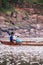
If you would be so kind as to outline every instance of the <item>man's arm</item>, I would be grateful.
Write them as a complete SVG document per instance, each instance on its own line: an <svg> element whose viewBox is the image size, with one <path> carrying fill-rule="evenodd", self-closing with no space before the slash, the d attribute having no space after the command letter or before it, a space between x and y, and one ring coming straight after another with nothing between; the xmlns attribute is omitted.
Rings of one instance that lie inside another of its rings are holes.
<svg viewBox="0 0 43 65"><path fill-rule="evenodd" d="M16 41L16 36L13 36L13 41Z"/></svg>

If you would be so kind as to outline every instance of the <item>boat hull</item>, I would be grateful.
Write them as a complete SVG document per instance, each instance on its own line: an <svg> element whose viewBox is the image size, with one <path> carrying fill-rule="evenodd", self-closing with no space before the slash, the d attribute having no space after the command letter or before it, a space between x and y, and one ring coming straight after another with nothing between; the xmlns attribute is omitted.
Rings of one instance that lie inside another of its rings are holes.
<svg viewBox="0 0 43 65"><path fill-rule="evenodd" d="M2 44L7 45L13 45L13 46L18 45L22 45L26 46L24 45L33 46L43 46L43 42L39 43L33 42L25 42L19 43L13 42L5 41L1 41Z"/></svg>

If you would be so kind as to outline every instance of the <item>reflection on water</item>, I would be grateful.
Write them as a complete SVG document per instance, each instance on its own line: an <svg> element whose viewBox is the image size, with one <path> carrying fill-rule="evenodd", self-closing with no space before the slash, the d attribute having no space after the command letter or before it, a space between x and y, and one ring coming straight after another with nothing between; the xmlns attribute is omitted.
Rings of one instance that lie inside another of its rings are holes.
<svg viewBox="0 0 43 65"><path fill-rule="evenodd" d="M8 46L0 44L0 65L38 65L43 64L43 46L39 47L41 46L37 47L39 46L34 47L36 46L18 46L20 45L16 46Z"/></svg>

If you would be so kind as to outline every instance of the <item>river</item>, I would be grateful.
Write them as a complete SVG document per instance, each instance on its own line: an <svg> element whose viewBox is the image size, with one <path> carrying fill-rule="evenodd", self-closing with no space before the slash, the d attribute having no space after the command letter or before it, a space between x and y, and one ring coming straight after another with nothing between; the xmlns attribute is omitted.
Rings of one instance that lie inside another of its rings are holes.
<svg viewBox="0 0 43 65"><path fill-rule="evenodd" d="M25 46L21 45L20 47L20 45L16 46L12 46L4 45L0 43L0 65L40 65L42 63L43 65L43 46Z"/></svg>

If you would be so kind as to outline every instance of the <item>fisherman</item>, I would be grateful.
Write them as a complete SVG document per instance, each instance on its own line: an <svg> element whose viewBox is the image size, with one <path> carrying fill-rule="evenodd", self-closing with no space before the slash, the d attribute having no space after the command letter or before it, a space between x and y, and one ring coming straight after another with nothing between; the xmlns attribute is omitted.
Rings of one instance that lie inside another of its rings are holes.
<svg viewBox="0 0 43 65"><path fill-rule="evenodd" d="M12 31L10 37L10 42L11 42L15 41L13 39L14 33Z"/></svg>
<svg viewBox="0 0 43 65"><path fill-rule="evenodd" d="M18 35L16 38L16 43L20 45L22 45L22 41L23 42L19 37Z"/></svg>
<svg viewBox="0 0 43 65"><path fill-rule="evenodd" d="M12 42L13 44L14 40L17 44L21 44L22 42L22 41L19 37L18 35L17 37L13 35L15 34L12 32L11 31L10 42Z"/></svg>

